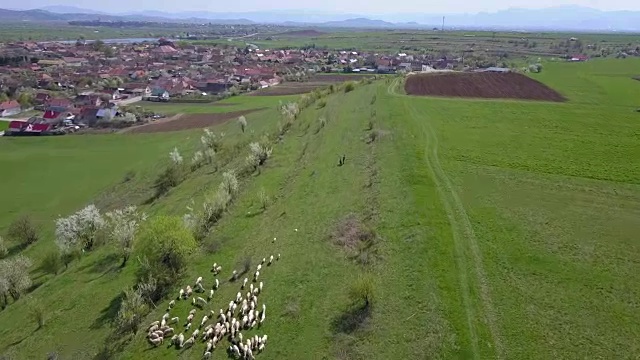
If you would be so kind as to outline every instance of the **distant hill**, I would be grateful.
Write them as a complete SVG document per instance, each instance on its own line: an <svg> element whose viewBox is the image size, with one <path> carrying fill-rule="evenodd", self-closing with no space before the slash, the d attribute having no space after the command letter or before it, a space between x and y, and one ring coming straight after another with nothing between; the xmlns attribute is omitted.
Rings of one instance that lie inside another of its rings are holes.
<svg viewBox="0 0 640 360"><path fill-rule="evenodd" d="M130 21L179 22L231 24L253 24L260 23L293 26L303 26L349 28L441 28L443 15L445 19L445 29L527 30L606 31L640 31L640 11L602 11L586 7L574 6L562 6L539 9L508 9L491 13L455 14L391 13L372 19L355 14L345 14L297 11L266 11L217 13L204 11L200 12L189 11L183 12L142 11L132 13L108 14L70 6L49 6L43 9L21 11L0 9L0 21L64 21L81 20Z"/></svg>

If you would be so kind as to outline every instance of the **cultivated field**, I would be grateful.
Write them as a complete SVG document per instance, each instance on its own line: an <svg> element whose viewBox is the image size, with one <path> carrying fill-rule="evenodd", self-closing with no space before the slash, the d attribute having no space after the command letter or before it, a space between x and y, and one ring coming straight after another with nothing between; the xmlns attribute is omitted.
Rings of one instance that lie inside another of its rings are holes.
<svg viewBox="0 0 640 360"><path fill-rule="evenodd" d="M0 205L3 231L17 211L34 213L45 228L43 239L25 251L37 261L45 250L53 248L52 219L94 200L103 210L134 203L153 216L164 214L183 216L188 205L197 208L217 189L224 171L243 167L249 144L271 134L273 153L257 173L239 176L239 193L188 262L187 272L170 296L202 275L208 291L213 281L212 263L222 265L221 286L205 309L225 308L241 286L227 279L250 258L252 272L262 258L280 252L282 258L263 272L264 290L259 299L267 304L266 321L259 329L247 330L245 335L268 334L267 348L255 359L296 359L319 358L379 359L468 358L536 359L633 358L640 347L636 302L640 289L634 275L640 271L637 235L640 231L640 145L638 141L640 88L634 79L640 60L611 60L580 64L548 63L533 77L568 98L565 103L431 98L398 94L402 78L390 78L325 96L326 107L308 106L286 131L282 132L282 118L276 109L278 98L244 96L228 99L246 108L269 108L247 115L249 131L241 132L237 122L230 121L212 129L226 132L217 163L192 171L180 185L150 202L154 179L168 163L168 151L176 145L187 160L200 145L201 131L38 139L0 139L0 165L17 171L0 172L14 202ZM54 350L63 358L97 358L104 345L113 345L111 323L122 299L121 291L132 285L139 265L134 259L121 269L115 248L104 246L87 254L56 276L33 272L41 286L0 312L0 353L19 358L44 358ZM143 329L117 350L117 359L202 359L205 346L201 341L183 350L149 345ZM183 323L192 305L180 300L169 315L181 318L175 329L190 336ZM47 308L47 323L38 330L29 309L34 300ZM169 302L165 299L144 319L143 326L162 317ZM46 180L37 161L19 161L30 152L35 159L50 156ZM225 339L211 358L228 359ZM358 296L363 279L368 279L368 302ZM43 182L52 189L34 194L32 189ZM125 172L136 168L138 175L125 182ZM77 188L77 199L65 198ZM134 246L133 258L142 255ZM196 321L205 313L198 309Z"/></svg>
<svg viewBox="0 0 640 360"><path fill-rule="evenodd" d="M195 114L179 115L166 119L166 121L162 120L147 124L127 129L126 132L138 134L143 133L150 133L174 131L193 129L200 129L221 124L233 119L258 111L264 110L266 108L257 108L259 109L244 110L232 112L203 114Z"/></svg>
<svg viewBox="0 0 640 360"><path fill-rule="evenodd" d="M558 93L545 85L524 75L516 73L452 73L421 74L409 76L405 83L405 92L410 95L419 95L449 97L492 98L507 98L527 100L553 101L560 102L566 99Z"/></svg>

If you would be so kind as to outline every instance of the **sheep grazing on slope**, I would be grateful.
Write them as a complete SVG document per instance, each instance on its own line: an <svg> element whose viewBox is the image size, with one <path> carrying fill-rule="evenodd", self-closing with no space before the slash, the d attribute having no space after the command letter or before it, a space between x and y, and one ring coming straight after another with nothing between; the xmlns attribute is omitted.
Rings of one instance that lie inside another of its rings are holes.
<svg viewBox="0 0 640 360"><path fill-rule="evenodd" d="M215 282L214 289L217 290L218 290L219 286L219 281L216 277Z"/></svg>
<svg viewBox="0 0 640 360"><path fill-rule="evenodd" d="M197 297L197 299L196 299L199 305L204 306L206 306L208 303L205 299L201 297Z"/></svg>
<svg viewBox="0 0 640 360"><path fill-rule="evenodd" d="M210 351L206 351L203 356L203 360L204 359L206 360L211 359L212 353Z"/></svg>
<svg viewBox="0 0 640 360"><path fill-rule="evenodd" d="M201 293L205 292L205 290L201 283L197 284L196 285L196 289L195 291L199 293Z"/></svg>
<svg viewBox="0 0 640 360"><path fill-rule="evenodd" d="M200 330L199 329L195 329L191 337L192 338L194 339L197 338L197 337L200 332Z"/></svg>
<svg viewBox="0 0 640 360"><path fill-rule="evenodd" d="M173 317L169 322L169 324L172 324L179 323L179 317Z"/></svg>
<svg viewBox="0 0 640 360"><path fill-rule="evenodd" d="M176 334L171 337L169 347L173 345L177 344L178 336L178 334Z"/></svg>
<svg viewBox="0 0 640 360"><path fill-rule="evenodd" d="M159 327L159 322L157 321L155 322L149 327L148 332L154 332L159 329L160 325Z"/></svg>
<svg viewBox="0 0 640 360"><path fill-rule="evenodd" d="M184 344L184 337L183 333L180 333L176 341L176 345L178 348L182 348Z"/></svg>
<svg viewBox="0 0 640 360"><path fill-rule="evenodd" d="M214 263L212 267L211 272L215 272L216 270L218 265L216 264L218 263Z"/></svg>
<svg viewBox="0 0 640 360"><path fill-rule="evenodd" d="M161 338L155 338L153 339L149 338L149 342L155 346L156 347L163 343L163 338L159 337Z"/></svg>
<svg viewBox="0 0 640 360"><path fill-rule="evenodd" d="M268 266L270 266L272 264L274 257L275 256L271 255L268 262Z"/></svg>
<svg viewBox="0 0 640 360"><path fill-rule="evenodd" d="M202 318L201 322L200 327L204 326L204 325L208 320L209 319L207 315L206 315Z"/></svg>
<svg viewBox="0 0 640 360"><path fill-rule="evenodd" d="M175 305L175 300L171 300L168 305L167 311L171 310Z"/></svg>
<svg viewBox="0 0 640 360"><path fill-rule="evenodd" d="M232 274L231 281L233 281L237 280L237 277L238 275L236 270L233 270Z"/></svg>
<svg viewBox="0 0 640 360"><path fill-rule="evenodd" d="M249 289L251 293L253 293L254 287L254 285L252 284L250 284L250 288Z"/></svg>
<svg viewBox="0 0 640 360"><path fill-rule="evenodd" d="M261 293L263 289L263 282L260 282L259 285L259 292Z"/></svg>
<svg viewBox="0 0 640 360"><path fill-rule="evenodd" d="M196 309L192 309L191 311L190 309L189 315L194 314L198 311Z"/></svg>
<svg viewBox="0 0 640 360"><path fill-rule="evenodd" d="M257 271L260 271L262 269L262 265L260 264L258 264L257 269Z"/></svg>
<svg viewBox="0 0 640 360"><path fill-rule="evenodd" d="M194 345L195 341L196 340L192 337L191 337L185 341L183 345L183 347L188 348Z"/></svg>
<svg viewBox="0 0 640 360"><path fill-rule="evenodd" d="M195 282L195 285L201 284L203 279L201 276L197 278Z"/></svg>
<svg viewBox="0 0 640 360"><path fill-rule="evenodd" d="M170 314L168 312L164 314L162 318L164 320L166 320L170 318Z"/></svg>
<svg viewBox="0 0 640 360"><path fill-rule="evenodd" d="M192 306L196 306L196 299L194 298L192 298Z"/></svg>
<svg viewBox="0 0 640 360"><path fill-rule="evenodd" d="M238 292L236 296L236 303L240 302L242 298L242 296L241 292Z"/></svg>
<svg viewBox="0 0 640 360"><path fill-rule="evenodd" d="M164 330L163 337L166 337L173 334L174 333L174 329L172 328L167 328L169 329Z"/></svg>
<svg viewBox="0 0 640 360"><path fill-rule="evenodd" d="M243 281L243 283L241 287L241 288L243 291L248 281L248 278L245 278Z"/></svg>
<svg viewBox="0 0 640 360"><path fill-rule="evenodd" d="M277 256L276 260L280 260L280 253L278 253Z"/></svg>
<svg viewBox="0 0 640 360"><path fill-rule="evenodd" d="M260 271L256 271L254 275L254 280L252 281L257 282L260 275Z"/></svg>
<svg viewBox="0 0 640 360"><path fill-rule="evenodd" d="M160 327L162 327L166 326L166 319L164 318L161 320Z"/></svg>
<svg viewBox="0 0 640 360"><path fill-rule="evenodd" d="M185 330L190 330L190 329L192 325L192 323L187 323L185 326Z"/></svg>
<svg viewBox="0 0 640 360"><path fill-rule="evenodd" d="M178 300L183 298L185 294L185 291L182 289L180 289L179 294L177 298Z"/></svg>
<svg viewBox="0 0 640 360"><path fill-rule="evenodd" d="M190 313L187 318L187 323L191 323L195 315L195 313Z"/></svg>
<svg viewBox="0 0 640 360"><path fill-rule="evenodd" d="M191 286L188 285L186 288L185 292L186 292L187 297L190 297L191 296L193 291L191 287Z"/></svg>
<svg viewBox="0 0 640 360"><path fill-rule="evenodd" d="M209 293L208 300L211 301L211 298L212 300L214 294L214 290L212 288Z"/></svg>

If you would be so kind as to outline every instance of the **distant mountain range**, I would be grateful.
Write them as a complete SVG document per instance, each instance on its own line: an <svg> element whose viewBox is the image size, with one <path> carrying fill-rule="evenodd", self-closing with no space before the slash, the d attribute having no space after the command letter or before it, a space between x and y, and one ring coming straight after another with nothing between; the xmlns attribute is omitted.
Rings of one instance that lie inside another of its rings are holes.
<svg viewBox="0 0 640 360"><path fill-rule="evenodd" d="M130 13L107 13L68 6L48 6L42 9L22 10L10 10L0 9L0 21L61 21L84 20L180 22L234 24L251 24L256 23L327 27L378 28L441 28L444 15L446 28L471 29L546 30L593 31L640 31L640 11L602 11L586 7L574 6L563 6L540 9L509 9L492 13L456 14L393 13L375 16L365 16L357 14L343 14L309 11L266 11L223 13L218 13L203 11L194 11L170 13L159 11L142 11Z"/></svg>

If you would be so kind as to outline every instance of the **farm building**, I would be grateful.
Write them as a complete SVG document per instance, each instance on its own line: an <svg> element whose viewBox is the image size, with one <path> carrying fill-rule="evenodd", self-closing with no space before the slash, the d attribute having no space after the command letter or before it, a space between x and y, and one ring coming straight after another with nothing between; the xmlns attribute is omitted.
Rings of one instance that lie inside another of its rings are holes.
<svg viewBox="0 0 640 360"><path fill-rule="evenodd" d="M0 103L0 116L9 116L17 114L21 112L21 108L20 104L16 101L14 100L10 100L12 101L7 101Z"/></svg>

